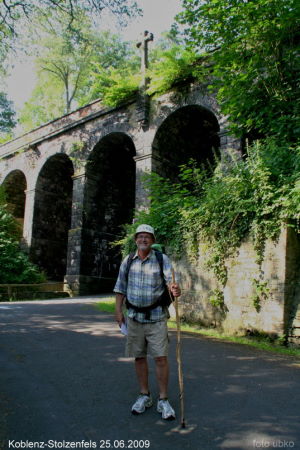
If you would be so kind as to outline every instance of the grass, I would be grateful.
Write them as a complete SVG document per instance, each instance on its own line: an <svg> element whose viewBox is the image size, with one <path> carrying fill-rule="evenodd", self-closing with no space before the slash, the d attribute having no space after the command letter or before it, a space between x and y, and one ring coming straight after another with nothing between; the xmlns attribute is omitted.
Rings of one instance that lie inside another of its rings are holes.
<svg viewBox="0 0 300 450"><path fill-rule="evenodd" d="M244 336L234 336L223 333L214 329L204 328L196 325L183 322L180 327L183 332L203 335L207 337L250 346L267 351L300 358L300 349L286 347L278 342L270 342L270 339L264 336L254 336L250 337ZM95 304L95 306L98 310L114 314L115 304L115 300L105 300ZM177 325L175 319L169 319L168 326L171 329L176 329Z"/></svg>
<svg viewBox="0 0 300 450"><path fill-rule="evenodd" d="M206 328L202 328L196 325L191 325L186 323L182 323L180 327L181 331L191 333L203 335L207 337L212 338L224 340L230 342L251 346L262 350L274 352L285 355L291 356L295 356L300 358L300 349L296 348L287 347L283 345L277 341L271 342L270 339L264 336L234 336L226 334L214 329ZM176 328L177 326L176 321L172 320L168 320L168 328Z"/></svg>
<svg viewBox="0 0 300 450"><path fill-rule="evenodd" d="M97 309L101 311L106 312L113 314L114 314L115 308L115 300L106 300L99 302L94 305Z"/></svg>

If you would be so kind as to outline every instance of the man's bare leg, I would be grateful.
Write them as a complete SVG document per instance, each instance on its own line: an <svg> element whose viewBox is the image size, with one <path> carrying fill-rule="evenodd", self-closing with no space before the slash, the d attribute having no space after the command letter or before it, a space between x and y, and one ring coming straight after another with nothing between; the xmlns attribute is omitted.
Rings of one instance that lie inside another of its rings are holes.
<svg viewBox="0 0 300 450"><path fill-rule="evenodd" d="M141 358L136 358L135 361L135 368L137 377L140 387L140 393L148 394L149 392L148 377L148 366L147 359L148 358L145 357Z"/></svg>
<svg viewBox="0 0 300 450"><path fill-rule="evenodd" d="M156 374L159 390L159 395L161 399L167 398L168 396L168 387L169 373L169 369L168 360L166 356L162 356L164 357L159 357L155 358L156 368Z"/></svg>

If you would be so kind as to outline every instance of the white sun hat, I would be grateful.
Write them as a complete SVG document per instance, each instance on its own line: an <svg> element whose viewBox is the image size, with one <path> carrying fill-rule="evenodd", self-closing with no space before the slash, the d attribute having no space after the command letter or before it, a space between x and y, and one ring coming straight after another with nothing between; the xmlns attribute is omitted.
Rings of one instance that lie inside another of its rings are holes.
<svg viewBox="0 0 300 450"><path fill-rule="evenodd" d="M142 224L138 226L136 230L135 237L136 237L138 233L147 233L152 234L154 239L155 239L155 236L153 227L149 225L145 224Z"/></svg>

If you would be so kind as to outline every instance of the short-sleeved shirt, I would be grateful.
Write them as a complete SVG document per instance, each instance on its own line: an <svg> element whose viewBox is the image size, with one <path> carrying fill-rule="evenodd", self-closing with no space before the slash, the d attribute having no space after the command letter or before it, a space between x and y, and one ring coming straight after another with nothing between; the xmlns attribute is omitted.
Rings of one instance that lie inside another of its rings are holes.
<svg viewBox="0 0 300 450"><path fill-rule="evenodd" d="M120 267L118 279L114 288L114 292L124 294L127 298L129 302L138 307L146 307L152 305L163 294L165 285L164 280L162 279L160 266L154 251L152 249L148 256L143 260L139 257L136 251L131 263L127 281L125 275L129 254L123 261ZM128 317L142 323L149 323L164 320L169 317L168 308L160 306L150 310L150 315L149 319L145 319L145 314L138 312L131 308L128 309ZM172 267L169 258L163 253L163 270L165 282L168 284L172 281Z"/></svg>

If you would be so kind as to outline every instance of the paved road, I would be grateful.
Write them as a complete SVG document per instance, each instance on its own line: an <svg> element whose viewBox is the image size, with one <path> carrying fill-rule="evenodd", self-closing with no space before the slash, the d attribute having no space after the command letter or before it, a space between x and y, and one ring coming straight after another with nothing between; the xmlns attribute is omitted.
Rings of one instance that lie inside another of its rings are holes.
<svg viewBox="0 0 300 450"><path fill-rule="evenodd" d="M75 300L61 300L25 303L0 303L0 408L2 412L0 422L2 449L17 448L102 448L114 447L147 448L149 441L151 450L185 449L200 450L229 449L284 448L300 449L300 369L293 360L269 354L244 346L183 334L183 362L185 386L186 430L181 430L177 422L162 421L154 406L141 416L131 416L130 407L137 393L132 361L123 357L124 338L119 332L111 315L99 312L94 306L95 298ZM171 366L170 399L179 414L177 370L175 355L176 335L170 331L171 339L170 362ZM157 394L152 362L150 373L152 383L152 394Z"/></svg>

